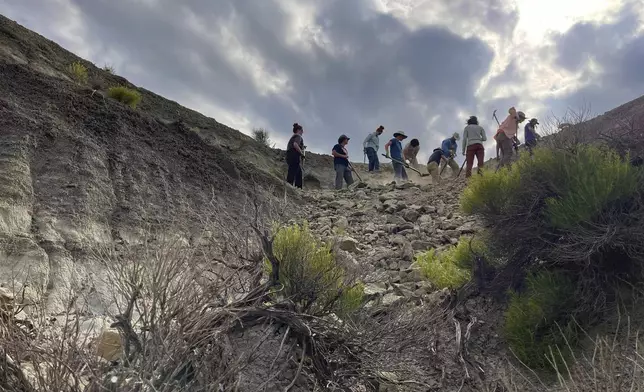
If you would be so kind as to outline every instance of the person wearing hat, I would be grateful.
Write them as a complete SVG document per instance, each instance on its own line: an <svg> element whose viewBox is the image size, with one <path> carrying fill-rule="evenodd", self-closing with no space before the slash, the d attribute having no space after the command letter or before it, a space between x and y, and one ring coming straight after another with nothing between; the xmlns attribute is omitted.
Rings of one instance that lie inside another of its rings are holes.
<svg viewBox="0 0 644 392"><path fill-rule="evenodd" d="M467 178L471 176L474 159L476 156L477 160L477 170L480 175L484 164L484 159L485 149L482 143L487 140L485 130L480 126L476 116L470 116L464 129L463 134L463 145L462 150L463 154L466 158L466 168L465 177Z"/></svg>
<svg viewBox="0 0 644 392"><path fill-rule="evenodd" d="M509 116L501 123L497 132L495 138L500 147L501 153L501 158L497 167L498 169L507 165L511 162L513 154L513 140L517 135L519 124L526 119L526 115L522 111L517 111L513 106L509 110Z"/></svg>
<svg viewBox="0 0 644 392"><path fill-rule="evenodd" d="M338 139L338 144L335 145L332 150L332 154L334 158L334 168L336 173L335 184L335 189L343 189L343 180L347 183L347 187L353 183L352 174L349 165L349 159L346 147L350 139L349 137L343 134Z"/></svg>
<svg viewBox="0 0 644 392"><path fill-rule="evenodd" d="M457 147L457 142L460 138L458 132L455 132L451 137L444 140L441 145L441 148L444 160L444 165L449 165L452 170L452 176L455 177L458 175L459 167L454 159L456 155Z"/></svg>
<svg viewBox="0 0 644 392"><path fill-rule="evenodd" d="M539 123L536 118L532 118L526 125L524 128L524 137L525 143L531 157L533 154L533 149L537 144L537 140L542 137L536 132L536 127Z"/></svg>
<svg viewBox="0 0 644 392"><path fill-rule="evenodd" d="M386 153L386 157L392 159L392 164L394 171L394 181L399 180L409 180L403 164L404 160L402 150L403 152L402 141L407 138L407 137L403 131L398 131L393 134L393 138L386 143L384 147Z"/></svg>

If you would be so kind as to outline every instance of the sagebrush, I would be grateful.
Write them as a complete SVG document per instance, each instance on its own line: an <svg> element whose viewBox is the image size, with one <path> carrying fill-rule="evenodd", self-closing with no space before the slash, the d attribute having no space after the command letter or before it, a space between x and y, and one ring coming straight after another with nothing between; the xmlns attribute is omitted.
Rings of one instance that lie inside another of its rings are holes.
<svg viewBox="0 0 644 392"><path fill-rule="evenodd" d="M314 314L321 314L332 312L342 315L349 314L361 305L363 297L363 285L348 274L346 268L339 263L332 246L316 238L310 230L309 226L305 223L282 227L274 229L273 246L274 254L280 263L279 274L279 282L283 287L277 294L284 296L295 304L303 312ZM266 259L266 267L269 275L272 271L270 262Z"/></svg>
<svg viewBox="0 0 644 392"><path fill-rule="evenodd" d="M68 71L73 80L80 84L86 84L88 81L88 71L87 67L80 62L78 61L69 64Z"/></svg>
<svg viewBox="0 0 644 392"><path fill-rule="evenodd" d="M479 239L473 239L466 237L461 237L457 245L441 252L431 249L418 255L416 261L422 272L437 288L458 288L471 279L471 273L473 265L473 259L476 254L485 256L490 260L492 259L483 241Z"/></svg>
<svg viewBox="0 0 644 392"><path fill-rule="evenodd" d="M603 313L612 307L619 287L625 283L631 285L643 282L644 242L644 210L642 170L630 164L629 159L604 146L568 143L564 148L553 146L536 148L533 158L524 153L512 166L471 179L461 198L462 209L467 214L478 215L488 227L490 244L508 260L496 278L495 285L500 290L509 287L520 287L522 279L536 270L566 271L571 280L566 296L577 299L568 313L580 326L589 327L600 321ZM544 347L534 344L521 357L535 367L543 368L543 356L533 354ZM547 298L555 294L544 285L536 284L534 278L528 278L532 298ZM510 315L512 325L534 325L536 314L515 312ZM551 330L568 327L555 322L552 317L545 317L541 330ZM521 296L514 296L512 301L520 301ZM567 302L562 300L560 306L565 307ZM574 338L569 344L574 347Z"/></svg>
<svg viewBox="0 0 644 392"><path fill-rule="evenodd" d="M569 348L578 341L580 333L572 316L575 305L575 282L563 273L551 271L541 271L529 276L526 280L526 288L523 292L511 291L510 300L505 316L504 332L509 345L513 352L525 364L534 369L543 369L554 370L563 368L564 362L572 357Z"/></svg>
<svg viewBox="0 0 644 392"><path fill-rule="evenodd" d="M108 96L131 107L131 108L135 109L141 100L141 94L136 90L128 88L124 86L119 86L115 87L108 88Z"/></svg>

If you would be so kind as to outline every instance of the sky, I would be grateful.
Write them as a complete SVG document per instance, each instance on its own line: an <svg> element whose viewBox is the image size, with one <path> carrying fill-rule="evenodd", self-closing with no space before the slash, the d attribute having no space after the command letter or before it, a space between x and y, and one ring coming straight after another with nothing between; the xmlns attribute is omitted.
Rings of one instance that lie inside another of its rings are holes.
<svg viewBox="0 0 644 392"><path fill-rule="evenodd" d="M380 125L386 127L380 146L397 130L421 141L420 161L426 160L443 139L463 130L467 117L475 114L488 134L487 157L494 153L493 133L497 130L491 113L496 109L501 121L511 105L526 113L529 118L563 114L567 109L590 105L594 114L600 114L644 94L644 0L209 0L0 0L1 13L99 66L109 65L131 82L195 110L250 135L252 128L266 128L278 147L284 149L295 121L304 126L307 150L328 155L341 133L351 137L348 147L351 161L363 161L362 140Z"/></svg>

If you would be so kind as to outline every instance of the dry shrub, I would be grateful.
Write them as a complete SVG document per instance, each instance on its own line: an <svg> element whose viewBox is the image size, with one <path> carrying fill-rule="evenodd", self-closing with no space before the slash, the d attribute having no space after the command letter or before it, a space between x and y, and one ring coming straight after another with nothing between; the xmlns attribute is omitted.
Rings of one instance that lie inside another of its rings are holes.
<svg viewBox="0 0 644 392"><path fill-rule="evenodd" d="M262 128L256 128L252 130L252 132L253 138L258 142L265 146L270 148L274 148L274 144L270 138L270 135L268 131Z"/></svg>
<svg viewBox="0 0 644 392"><path fill-rule="evenodd" d="M616 331L594 337L587 336L588 344L588 350L578 354L569 349L572 354L564 358L561 353L554 350L549 357L550 363L557 363L554 379L547 380L526 368L516 367L508 362L504 382L506 390L510 392L543 392L547 391L562 392L644 392L644 353L640 331L633 328L633 324L628 317L624 326L620 317Z"/></svg>

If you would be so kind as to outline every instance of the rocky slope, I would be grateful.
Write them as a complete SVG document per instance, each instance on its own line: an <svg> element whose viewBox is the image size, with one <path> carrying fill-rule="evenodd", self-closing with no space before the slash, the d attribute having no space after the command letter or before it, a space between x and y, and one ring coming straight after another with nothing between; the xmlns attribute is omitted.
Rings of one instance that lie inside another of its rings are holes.
<svg viewBox="0 0 644 392"><path fill-rule="evenodd" d="M104 96L104 90L109 86L124 85L137 88L123 78L105 71L0 15L0 232L3 254L0 264L5 285L30 282L27 296L34 297L44 294L52 311L60 311L62 306L60 286L84 286L92 265L87 263L88 253L101 244L141 242L151 231L174 232L189 240L190 234L199 230L197 218L214 205L236 208L242 203L239 195L256 195L275 199L294 192L282 180L285 173L283 152L265 147L246 135L139 87L143 97L136 111ZM331 179L331 157L309 154L307 165L307 186L329 186ZM75 60L85 64L88 70L89 83L83 86L73 82L67 69Z"/></svg>

